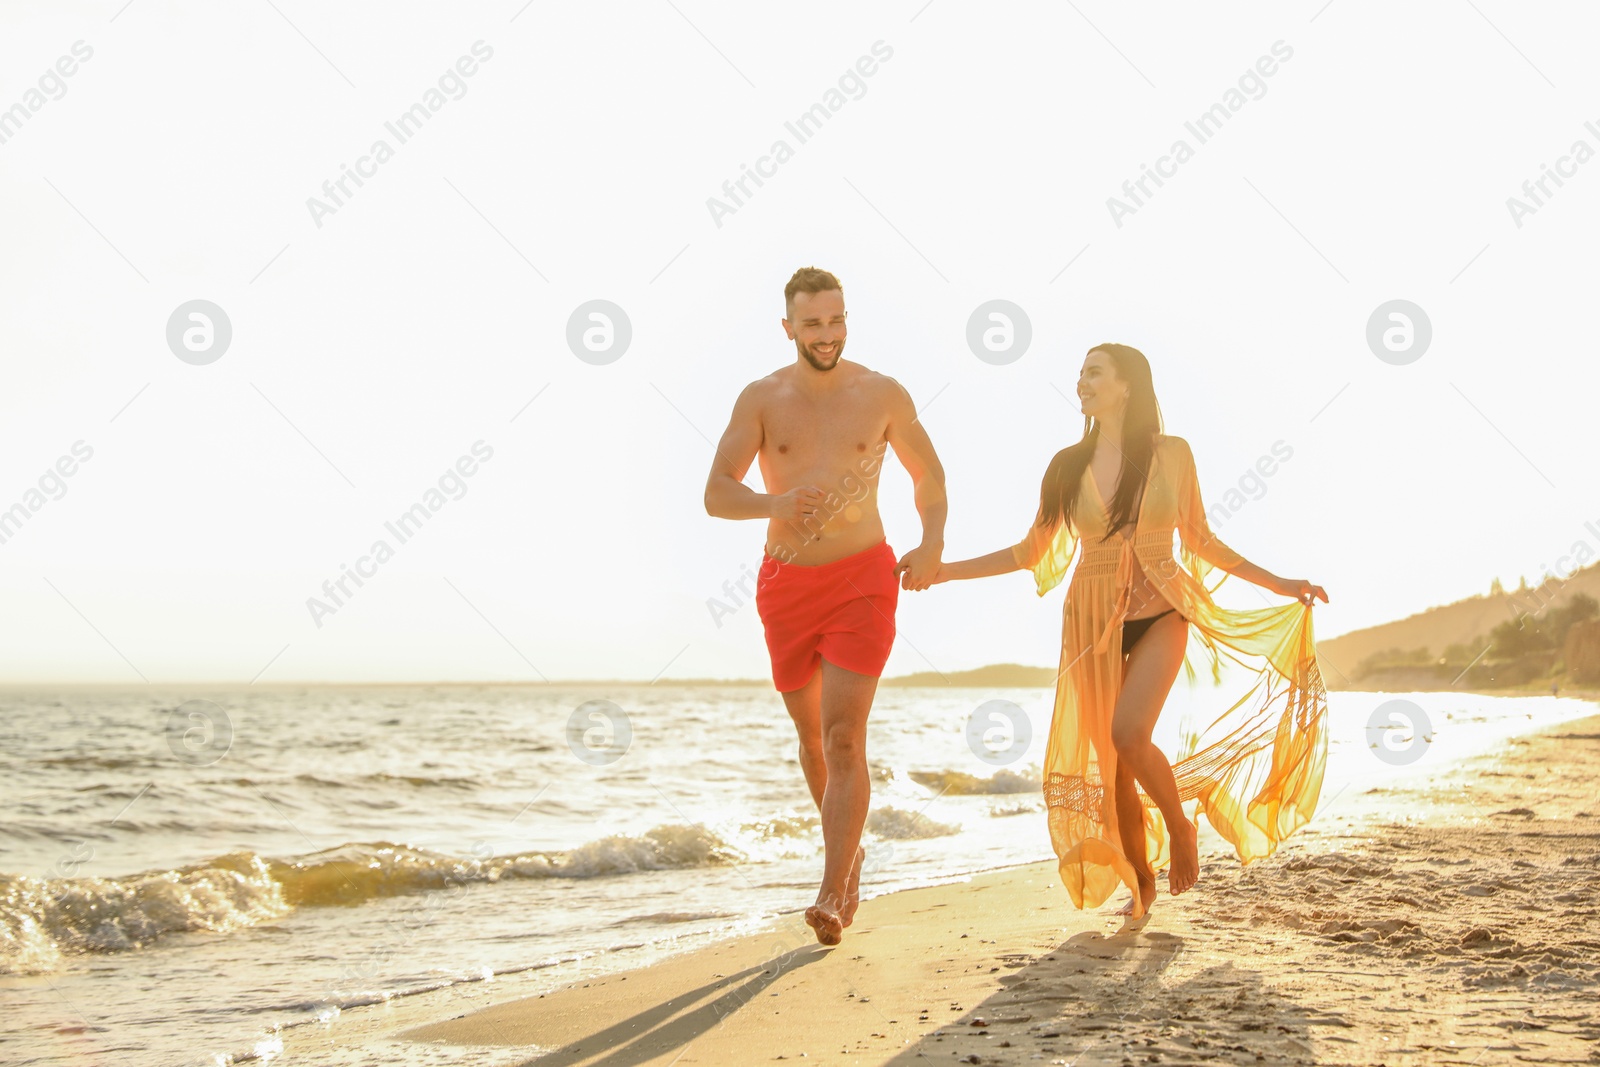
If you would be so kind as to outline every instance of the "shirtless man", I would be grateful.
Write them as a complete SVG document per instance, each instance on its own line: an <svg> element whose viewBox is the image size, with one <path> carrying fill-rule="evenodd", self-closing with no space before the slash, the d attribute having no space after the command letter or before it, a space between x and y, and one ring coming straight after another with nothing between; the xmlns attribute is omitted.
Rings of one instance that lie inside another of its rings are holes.
<svg viewBox="0 0 1600 1067"><path fill-rule="evenodd" d="M705 491L705 509L716 518L769 520L755 599L771 657L773 680L799 733L799 762L821 817L826 863L816 902L804 915L822 945L838 945L859 904L859 881L864 854L860 840L869 804L870 782L864 748L868 713L893 640L899 589L928 589L940 566L947 506L943 470L907 391L893 379L841 358L847 331L842 288L832 273L808 267L797 271L785 287L784 331L798 350L795 361L744 387L716 451ZM899 561L887 544L877 507L878 473L889 446L912 477L924 540ZM742 483L752 461L758 458L766 493L757 493Z"/></svg>

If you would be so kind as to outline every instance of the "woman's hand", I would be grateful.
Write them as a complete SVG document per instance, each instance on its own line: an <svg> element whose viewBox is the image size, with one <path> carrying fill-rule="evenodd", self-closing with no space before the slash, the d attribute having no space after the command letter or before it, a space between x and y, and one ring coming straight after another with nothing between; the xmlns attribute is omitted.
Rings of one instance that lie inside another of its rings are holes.
<svg viewBox="0 0 1600 1067"><path fill-rule="evenodd" d="M1276 591L1281 595L1292 597L1307 605L1311 605L1319 597L1324 603L1328 602L1328 596L1323 588L1303 579L1283 579Z"/></svg>

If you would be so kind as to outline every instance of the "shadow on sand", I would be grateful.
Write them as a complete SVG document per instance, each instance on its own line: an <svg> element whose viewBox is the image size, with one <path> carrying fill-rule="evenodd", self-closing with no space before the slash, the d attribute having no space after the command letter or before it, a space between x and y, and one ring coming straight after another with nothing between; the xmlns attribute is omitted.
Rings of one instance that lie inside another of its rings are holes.
<svg viewBox="0 0 1600 1067"><path fill-rule="evenodd" d="M1064 1060L1083 1067L1093 1064L1156 1063L1164 1065L1224 1062L1315 1063L1309 1025L1346 1025L1341 1019L1294 1004L1264 984L1261 975L1224 959L1173 986L1163 981L1170 967L1191 949L1187 940L1161 931L1142 933L1139 924L1130 924L1110 937L1090 931L1073 936L1044 956L999 956L994 963L1016 969L1001 980L1002 989L902 1050L888 1063L896 1067L937 1063L1023 1064ZM933 1021L949 1007L931 996L925 1007Z"/></svg>
<svg viewBox="0 0 1600 1067"><path fill-rule="evenodd" d="M777 954L764 963L721 978L642 1011L611 1026L523 1062L541 1067L563 1067L581 1063L589 1067L634 1067L688 1045L761 994L782 975L825 957L831 950L818 945L811 945Z"/></svg>

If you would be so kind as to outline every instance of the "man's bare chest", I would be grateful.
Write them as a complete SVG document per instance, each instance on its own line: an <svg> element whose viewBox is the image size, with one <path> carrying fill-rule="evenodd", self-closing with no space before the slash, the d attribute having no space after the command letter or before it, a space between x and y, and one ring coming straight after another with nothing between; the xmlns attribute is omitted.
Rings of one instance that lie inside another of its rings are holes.
<svg viewBox="0 0 1600 1067"><path fill-rule="evenodd" d="M827 464L881 452L888 428L886 413L862 405L822 410L815 407L799 406L779 408L763 414L763 454L769 461L781 466Z"/></svg>

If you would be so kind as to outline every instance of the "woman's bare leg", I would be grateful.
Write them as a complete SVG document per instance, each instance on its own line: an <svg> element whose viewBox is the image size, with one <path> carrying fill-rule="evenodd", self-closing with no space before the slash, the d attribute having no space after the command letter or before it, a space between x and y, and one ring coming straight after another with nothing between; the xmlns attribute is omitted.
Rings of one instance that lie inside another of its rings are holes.
<svg viewBox="0 0 1600 1067"><path fill-rule="evenodd" d="M1188 635L1188 621L1174 611L1153 623L1130 654L1112 722L1112 740L1118 755L1119 770L1125 764L1164 816L1172 840L1169 888L1174 895L1186 891L1198 878L1198 856L1195 826L1184 815L1172 769L1164 753L1149 739L1182 663Z"/></svg>
<svg viewBox="0 0 1600 1067"><path fill-rule="evenodd" d="M1137 873L1137 889L1130 900L1115 914L1141 918L1153 903L1156 893L1155 871L1150 867L1146 847L1143 806L1138 797L1133 770L1127 763L1119 759L1114 779L1114 797L1118 818L1120 840L1124 853L1131 861Z"/></svg>

